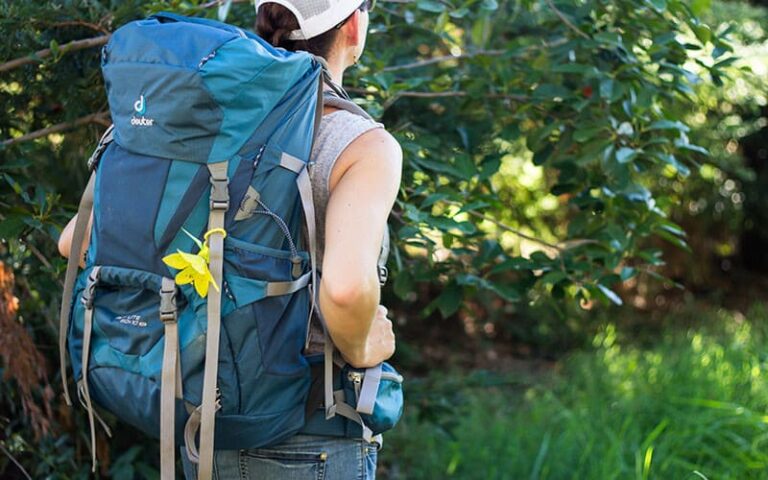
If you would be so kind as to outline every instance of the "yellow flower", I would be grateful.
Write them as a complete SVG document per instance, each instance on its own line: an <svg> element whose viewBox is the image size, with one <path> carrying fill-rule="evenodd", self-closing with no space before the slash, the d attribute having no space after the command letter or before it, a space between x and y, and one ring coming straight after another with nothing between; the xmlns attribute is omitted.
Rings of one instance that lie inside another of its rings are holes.
<svg viewBox="0 0 768 480"><path fill-rule="evenodd" d="M184 230L195 242L201 250L196 254L187 253L177 249L177 253L168 255L163 258L163 262L170 267L180 271L175 277L176 284L181 285L192 283L197 293L204 299L207 295L210 283L214 288L219 292L219 288L214 279L208 267L210 257L207 241L208 234L206 234L206 242L204 243L195 238L185 230Z"/></svg>

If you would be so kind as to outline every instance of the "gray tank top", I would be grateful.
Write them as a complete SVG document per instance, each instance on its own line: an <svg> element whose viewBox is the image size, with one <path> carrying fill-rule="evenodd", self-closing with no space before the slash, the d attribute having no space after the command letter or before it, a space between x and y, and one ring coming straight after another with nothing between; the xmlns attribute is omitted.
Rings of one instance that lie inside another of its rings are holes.
<svg viewBox="0 0 768 480"><path fill-rule="evenodd" d="M382 124L344 110L338 110L323 116L315 140L311 154L311 160L314 164L309 171L310 178L312 183L317 225L317 250L318 270L321 270L324 253L326 211L330 193L329 182L332 170L338 158L351 142L367 131L377 128L383 128ZM311 320L309 335L309 345L305 354L309 355L323 352L323 335L322 328L316 316Z"/></svg>

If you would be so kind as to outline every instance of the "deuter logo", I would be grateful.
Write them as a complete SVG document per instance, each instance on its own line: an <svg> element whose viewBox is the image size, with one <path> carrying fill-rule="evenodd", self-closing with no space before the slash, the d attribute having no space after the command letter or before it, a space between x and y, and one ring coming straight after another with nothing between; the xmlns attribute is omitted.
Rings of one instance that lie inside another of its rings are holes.
<svg viewBox="0 0 768 480"><path fill-rule="evenodd" d="M143 126L150 127L154 126L154 119L145 117L144 115L146 112L146 103L144 95L140 95L139 99L134 103L134 111L141 117L133 116L130 121L131 125L136 126Z"/></svg>
<svg viewBox="0 0 768 480"><path fill-rule="evenodd" d="M139 100L134 103L134 108L137 113L137 114L142 115L144 114L146 110L146 106L145 99L143 95L141 95L139 99Z"/></svg>

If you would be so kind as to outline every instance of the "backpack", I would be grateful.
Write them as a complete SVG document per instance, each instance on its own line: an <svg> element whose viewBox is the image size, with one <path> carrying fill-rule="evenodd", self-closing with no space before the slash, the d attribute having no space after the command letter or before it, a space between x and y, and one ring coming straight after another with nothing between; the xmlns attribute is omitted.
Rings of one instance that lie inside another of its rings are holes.
<svg viewBox="0 0 768 480"><path fill-rule="evenodd" d="M312 376L310 363L303 353L308 341L308 325L316 309L315 218L308 164L314 135L322 115L324 79L329 78L321 60L305 52L294 53L272 47L256 35L219 22L162 13L118 28L102 51L102 68L113 122L88 162L92 173L79 207L67 270L60 319L61 372L66 402L71 405L65 365L68 352L80 402L88 411L94 472L96 421L109 430L94 408L94 403L161 442L161 478L174 478L175 448L185 444L189 458L198 464L199 479L210 479L214 449L256 448L276 443L297 433L305 423ZM380 374L368 375L377 382L357 390L368 392L360 410L350 406L333 382L334 347L326 330L322 374L322 396L327 420L337 414L354 420L367 440L374 434L360 415L372 414ZM78 273L82 243L91 211L93 223L84 269ZM334 96L326 102L365 115L349 101ZM385 254L379 261L380 274L386 277Z"/></svg>

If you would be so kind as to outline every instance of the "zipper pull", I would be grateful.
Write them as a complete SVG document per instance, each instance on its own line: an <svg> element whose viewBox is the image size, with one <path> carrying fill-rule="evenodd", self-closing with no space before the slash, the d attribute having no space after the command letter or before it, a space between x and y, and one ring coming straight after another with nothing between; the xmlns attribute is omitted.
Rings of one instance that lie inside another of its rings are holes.
<svg viewBox="0 0 768 480"><path fill-rule="evenodd" d="M359 398L360 392L363 375L362 373L353 371L348 372L348 379L353 382L356 399L356 402Z"/></svg>
<svg viewBox="0 0 768 480"><path fill-rule="evenodd" d="M296 255L291 258L292 265L293 263L292 270L292 274L293 278L298 278L302 273L302 259L300 256Z"/></svg>

